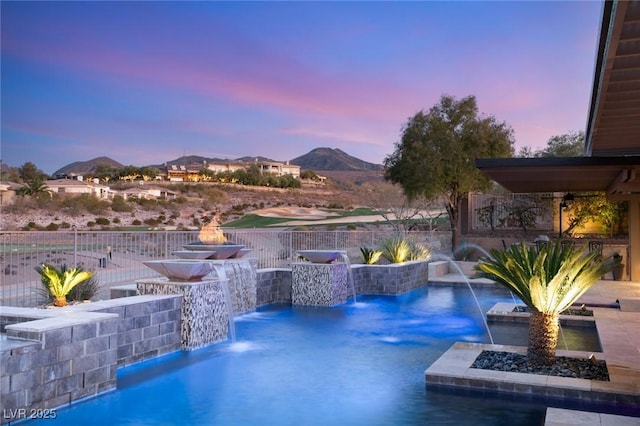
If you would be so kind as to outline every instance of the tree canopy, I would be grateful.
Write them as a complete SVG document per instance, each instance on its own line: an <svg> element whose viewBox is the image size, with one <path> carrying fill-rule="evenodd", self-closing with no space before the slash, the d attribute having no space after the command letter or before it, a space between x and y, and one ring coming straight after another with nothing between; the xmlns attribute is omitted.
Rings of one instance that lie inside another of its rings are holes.
<svg viewBox="0 0 640 426"><path fill-rule="evenodd" d="M394 152L385 158L385 179L401 186L405 194L411 199L423 197L429 200L442 200L448 213L452 230L452 246L454 254L459 245L460 233L460 218L459 213L462 201L470 192L483 190L489 188L490 182L475 166L475 160L479 158L499 158L512 156L514 140L512 128L505 123L498 122L494 117L479 114L475 96L469 96L459 100L444 94L438 103L426 111L420 111L410 118L403 128L400 142L396 142Z"/></svg>
<svg viewBox="0 0 640 426"><path fill-rule="evenodd" d="M528 146L522 147L518 153L518 157L528 158L541 157L580 157L584 155L584 132L581 131L577 132L570 132L566 134L553 136L548 140L545 148L540 150L533 151L531 147Z"/></svg>
<svg viewBox="0 0 640 426"><path fill-rule="evenodd" d="M18 173L19 177L23 183L40 182L46 180L49 176L41 170L37 168L35 164L31 162L27 162L18 168Z"/></svg>

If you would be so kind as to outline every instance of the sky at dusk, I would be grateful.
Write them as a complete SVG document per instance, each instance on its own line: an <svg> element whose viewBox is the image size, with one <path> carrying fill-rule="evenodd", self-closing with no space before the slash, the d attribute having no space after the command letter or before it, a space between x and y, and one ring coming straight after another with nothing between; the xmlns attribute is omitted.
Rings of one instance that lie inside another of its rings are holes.
<svg viewBox="0 0 640 426"><path fill-rule="evenodd" d="M107 156L125 165L143 166L163 163L185 155L232 159L244 156L264 156L280 162L292 159L319 147L337 148L366 161L380 164L392 151L408 118L435 105L444 93L459 98L474 94L481 112L513 127L517 150L523 146L542 149L550 137L586 129L602 6L597 1L475 2L111 2L1 2L1 161L14 168L30 161L49 175L69 163Z"/></svg>

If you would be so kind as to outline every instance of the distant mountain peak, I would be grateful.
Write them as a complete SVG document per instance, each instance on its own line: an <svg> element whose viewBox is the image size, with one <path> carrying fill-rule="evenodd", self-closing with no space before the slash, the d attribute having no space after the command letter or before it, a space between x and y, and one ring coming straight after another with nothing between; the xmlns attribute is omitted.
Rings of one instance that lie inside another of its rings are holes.
<svg viewBox="0 0 640 426"><path fill-rule="evenodd" d="M305 170L330 171L383 171L383 165L370 163L349 155L338 148L319 147L306 154L291 160L290 164L299 166ZM56 171L52 176L65 176L89 174L97 170L98 165L106 165L117 169L125 167L120 163L106 156L102 156L87 161L70 163ZM194 155L188 155L166 162L162 165L151 165L150 167L162 169L167 165L181 165L200 164L216 162L242 162L247 163L256 162L277 162L266 157L260 156L246 156L232 160L224 159L210 158Z"/></svg>
<svg viewBox="0 0 640 426"><path fill-rule="evenodd" d="M80 175L95 172L99 165L103 165L115 168L120 168L124 167L122 164L106 156L102 156L86 161L82 161L71 163L59 169L51 175L54 176Z"/></svg>
<svg viewBox="0 0 640 426"><path fill-rule="evenodd" d="M300 166L302 169L322 171L320 170L335 171L381 171L384 167L379 164L370 163L352 156L337 148L320 147L314 149L308 153L299 157L292 159L289 163Z"/></svg>

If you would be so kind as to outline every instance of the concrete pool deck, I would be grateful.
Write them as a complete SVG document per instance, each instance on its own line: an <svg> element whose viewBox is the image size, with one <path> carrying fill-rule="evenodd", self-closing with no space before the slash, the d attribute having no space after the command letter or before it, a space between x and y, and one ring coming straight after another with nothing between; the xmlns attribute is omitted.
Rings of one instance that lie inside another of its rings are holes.
<svg viewBox="0 0 640 426"><path fill-rule="evenodd" d="M457 342L424 372L427 384L516 393L557 398L565 398L597 403L617 404L621 407L636 407L640 416L640 282L600 280L578 302L589 305L593 312L603 352L594 354L597 359L606 361L610 377L610 382L476 369L470 367L482 350L503 350L526 353L525 347ZM576 424L576 412L586 420L579 424L627 424L640 425L640 417L625 417L605 414L548 408L546 425ZM430 276L430 283L435 285L447 283L461 282L461 275L449 274L442 277ZM557 350L559 356L589 357L589 352ZM621 304L620 309L606 308L617 303ZM486 281L479 281L477 285L487 285ZM470 280L473 287L475 280Z"/></svg>

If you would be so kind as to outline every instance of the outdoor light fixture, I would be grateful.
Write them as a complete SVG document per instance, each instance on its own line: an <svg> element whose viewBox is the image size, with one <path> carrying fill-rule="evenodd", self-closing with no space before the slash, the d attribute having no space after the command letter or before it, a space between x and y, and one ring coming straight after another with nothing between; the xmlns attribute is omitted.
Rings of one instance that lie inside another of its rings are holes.
<svg viewBox="0 0 640 426"><path fill-rule="evenodd" d="M559 205L559 238L562 239L562 213L563 209L565 209L569 207L569 203L567 202L572 202L575 198L574 194L570 193L566 193L562 198L562 200Z"/></svg>

